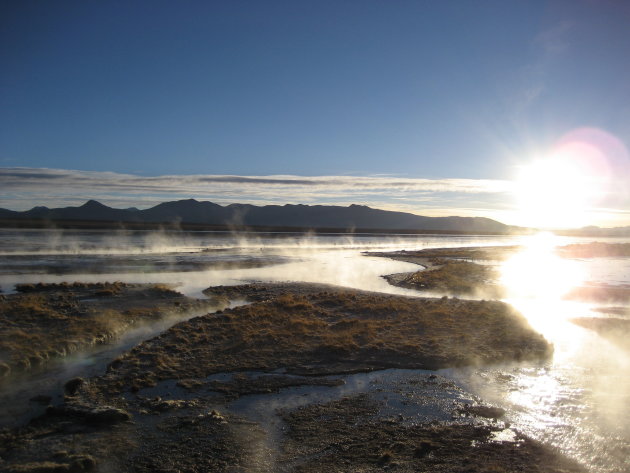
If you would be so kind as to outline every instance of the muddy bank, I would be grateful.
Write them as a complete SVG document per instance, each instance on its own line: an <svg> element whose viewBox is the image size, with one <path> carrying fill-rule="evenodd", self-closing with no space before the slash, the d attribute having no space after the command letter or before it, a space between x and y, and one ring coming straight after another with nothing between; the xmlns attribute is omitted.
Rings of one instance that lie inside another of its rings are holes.
<svg viewBox="0 0 630 473"><path fill-rule="evenodd" d="M111 341L129 329L144 323L154 322L173 314L180 314L210 306L208 302L189 298L164 285L154 284L129 284L117 282L116 283L32 284L17 285L17 293L0 296L0 378L5 378L12 373L17 374L45 366L50 361L93 346Z"/></svg>
<svg viewBox="0 0 630 473"><path fill-rule="evenodd" d="M630 351L630 319L596 317L590 318L585 317L570 319L575 324L594 331L603 337L611 341L623 349Z"/></svg>
<svg viewBox="0 0 630 473"><path fill-rule="evenodd" d="M464 261L447 260L440 264L433 264L428 269L411 273L403 273L383 276L390 284L400 287L422 291L468 297L473 297L491 299L499 299L505 296L505 289L497 283L498 275L497 270L490 266Z"/></svg>
<svg viewBox="0 0 630 473"><path fill-rule="evenodd" d="M116 359L104 375L89 379L75 379L67 383L64 401L48 408L45 414L23 427L0 431L0 468L9 471L189 472L364 471L416 471L424 469L431 471L554 471L579 472L580 468L520 435L504 443L493 436L508 427L503 411L474 399L446 380L427 372L406 371L389 379L361 378L347 373L380 374L383 368L438 368L516 360L532 362L549 358L552 347L509 306L500 302L403 297L305 284L253 284L209 290L218 297L257 300L250 304L199 317L178 324ZM254 398L259 416L252 417L242 406Z"/></svg>
<svg viewBox="0 0 630 473"><path fill-rule="evenodd" d="M367 256L375 256L384 257L417 264L428 267L444 264L445 260L467 260L490 261L502 261L508 259L523 248L520 246L488 246L484 247L467 247L445 248L437 248L418 250L405 250L389 252L364 252L363 254Z"/></svg>
<svg viewBox="0 0 630 473"><path fill-rule="evenodd" d="M440 258L466 260L489 261L504 261L523 249L524 246L512 245L507 246L460 247L450 248L436 248L410 251L406 250L391 252L365 252L364 254L371 256L382 256L419 264L424 264L420 261L439 262ZM566 258L626 257L630 256L630 243L618 243L593 242L589 243L578 243L558 247L555 251L559 256Z"/></svg>
<svg viewBox="0 0 630 473"><path fill-rule="evenodd" d="M65 408L52 410L20 431L0 433L0 452L6 471L193 472L311 472L400 471L479 472L517 471L578 473L585 471L580 466L512 429L503 410L480 402L447 379L424 372L395 371L373 372L358 384L356 375L339 377L343 384L333 392L284 389L280 394L260 394L253 396L257 415L251 418L241 404L223 400L204 388L178 390L168 383L125 396L126 408L78 406L82 397L80 393L68 397ZM164 391L164 398L150 396L157 388Z"/></svg>
<svg viewBox="0 0 630 473"><path fill-rule="evenodd" d="M434 422L422 424L406 424L400 419L384 419L377 416L380 405L368 396L362 395L318 405L311 405L283 414L288 427L287 439L283 446L284 460L290 459L295 465L294 472L339 472L358 471L371 472L384 471L415 472L420 471L443 472L497 472L518 471L556 473L563 473L584 471L581 467L538 443L517 434L509 441L496 440L495 435L503 430L503 423L461 422Z"/></svg>
<svg viewBox="0 0 630 473"><path fill-rule="evenodd" d="M469 301L454 299L415 298L332 288L322 291L307 284L291 284L288 289L281 284L244 285L243 299L255 288L260 289L258 296L266 300L179 323L158 337L143 343L113 362L101 384L119 391L148 386L165 379L204 377L214 373L247 370L271 371L281 369L297 374L328 374L398 367L434 369L515 360L546 359L552 352L551 346L527 324L526 320L509 305L495 301ZM302 287L298 294L293 290Z"/></svg>
<svg viewBox="0 0 630 473"><path fill-rule="evenodd" d="M444 248L413 251L379 252L366 252L365 255L383 257L418 264L426 269L415 272L392 274L383 276L391 285L433 294L441 294L488 299L500 299L505 297L508 291L500 282L500 273L496 264L516 254L523 247L515 246L495 247ZM574 288L562 297L567 300L602 303L630 303L630 285L610 285L587 282L582 285ZM630 244L589 243L569 245L557 248L556 253L564 258L584 258L628 256L630 252Z"/></svg>
<svg viewBox="0 0 630 473"><path fill-rule="evenodd" d="M573 289L565 295L565 299L589 302L612 303L630 303L630 286L626 285L612 285L591 283L586 285L580 286Z"/></svg>
<svg viewBox="0 0 630 473"><path fill-rule="evenodd" d="M630 243L615 243L593 242L592 243L582 244L573 244L564 246L557 249L557 252L560 256L568 258L587 258L610 257L630 257Z"/></svg>
<svg viewBox="0 0 630 473"><path fill-rule="evenodd" d="M591 308L592 311L623 318L630 318L630 307L623 307L614 306L610 307L601 307Z"/></svg>
<svg viewBox="0 0 630 473"><path fill-rule="evenodd" d="M505 247L483 247L430 249L415 251L403 251L379 253L365 253L366 255L384 257L422 265L425 269L416 272L392 274L383 276L391 285L424 292L476 298L493 299L499 299L505 296L505 289L499 283L499 273L494 266L487 264L480 264L472 261L503 261L516 253L521 248L517 246L507 246Z"/></svg>

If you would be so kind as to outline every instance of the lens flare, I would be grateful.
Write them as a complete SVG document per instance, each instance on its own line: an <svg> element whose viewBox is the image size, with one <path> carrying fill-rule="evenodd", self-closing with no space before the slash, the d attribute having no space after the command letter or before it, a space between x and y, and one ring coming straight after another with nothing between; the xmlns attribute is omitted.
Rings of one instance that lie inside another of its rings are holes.
<svg viewBox="0 0 630 473"><path fill-rule="evenodd" d="M598 206L613 204L613 200L628 197L627 182L625 178L630 175L630 161L627 150L621 141L604 131L587 128L576 130L564 136L547 155L520 167L516 181L515 191L520 219L523 225L541 228L567 228L588 225L597 220Z"/></svg>

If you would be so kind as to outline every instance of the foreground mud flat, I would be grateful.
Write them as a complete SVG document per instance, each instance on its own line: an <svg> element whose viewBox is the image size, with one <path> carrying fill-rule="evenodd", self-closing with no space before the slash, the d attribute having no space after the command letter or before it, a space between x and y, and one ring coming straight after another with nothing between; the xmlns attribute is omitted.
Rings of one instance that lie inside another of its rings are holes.
<svg viewBox="0 0 630 473"><path fill-rule="evenodd" d="M45 414L21 428L3 430L0 436L0 470L26 472L102 471L156 472L395 471L516 471L577 472L583 469L552 451L510 429L502 410L488 405L428 370L458 366L517 361L534 364L549 358L553 348L508 305L494 301L470 301L394 296L306 284L252 284L243 286L211 288L206 293L217 300L236 299L253 301L246 305L182 322L115 359L104 375L89 379L72 379L66 384L64 401L48 408Z"/></svg>

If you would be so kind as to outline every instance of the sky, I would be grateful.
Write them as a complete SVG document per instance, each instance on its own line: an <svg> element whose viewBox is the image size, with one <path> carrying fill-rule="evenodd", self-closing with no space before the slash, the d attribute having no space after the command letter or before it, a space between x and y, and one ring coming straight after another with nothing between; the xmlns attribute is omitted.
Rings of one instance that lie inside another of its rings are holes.
<svg viewBox="0 0 630 473"><path fill-rule="evenodd" d="M145 208L164 200L194 198L222 203L361 204L428 215L481 215L512 224L537 226L630 225L630 156L630 2L609 0L531 1L409 1L355 0L219 1L111 0L106 2L23 0L0 4L0 207L22 210L38 205L77 205L92 197L112 206ZM541 188L539 174L549 177Z"/></svg>

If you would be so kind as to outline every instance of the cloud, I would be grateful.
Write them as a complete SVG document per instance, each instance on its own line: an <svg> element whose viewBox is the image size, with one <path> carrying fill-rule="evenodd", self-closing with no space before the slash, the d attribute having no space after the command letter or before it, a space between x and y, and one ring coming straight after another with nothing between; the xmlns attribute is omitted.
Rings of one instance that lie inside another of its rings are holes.
<svg viewBox="0 0 630 473"><path fill-rule="evenodd" d="M534 60L522 67L515 82L517 88L508 99L508 105L511 110L513 121L520 126L525 121L524 117L530 106L543 96L547 88L549 70L553 67L558 57L566 53L570 49L569 35L574 26L572 21L564 20L537 34L531 41L531 46L534 52Z"/></svg>
<svg viewBox="0 0 630 473"><path fill-rule="evenodd" d="M142 176L109 172L97 172L57 169L12 167L0 169L0 207L22 210L38 205L59 206L80 204L89 199L95 199L112 206L132 206L146 208L166 200L193 198L227 204L236 202L262 205L294 203L346 205L350 203L359 203L381 208L397 209L422 213L433 208L450 208L448 213L456 213L457 209L448 204L456 202L482 202L487 205L504 200L510 189L510 182L497 180L447 179L418 179L393 176L287 176L183 175Z"/></svg>
<svg viewBox="0 0 630 473"><path fill-rule="evenodd" d="M567 20L563 20L552 27L540 33L534 38L533 43L543 49L545 56L554 56L563 53L568 49L569 45L567 38L568 32L573 28L574 24L572 21Z"/></svg>
<svg viewBox="0 0 630 473"><path fill-rule="evenodd" d="M142 176L120 173L38 168L0 167L0 208L24 210L40 205L59 207L80 205L90 198L116 208L148 208L165 201L193 198L210 201L223 205L234 203L247 203L257 205L307 204L312 205L340 205L361 204L376 208L414 213L429 216L482 216L496 219L508 224L521 225L521 217L515 203L513 182L501 180L463 179L420 179L386 175L374 176L290 176L180 175ZM607 208L592 209L593 223L606 226L628 225L628 201L624 200Z"/></svg>

